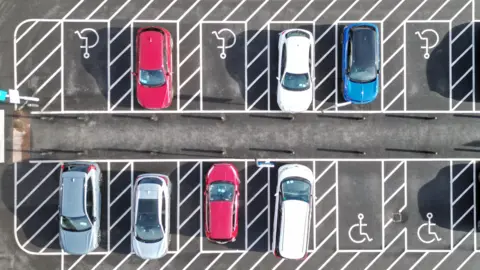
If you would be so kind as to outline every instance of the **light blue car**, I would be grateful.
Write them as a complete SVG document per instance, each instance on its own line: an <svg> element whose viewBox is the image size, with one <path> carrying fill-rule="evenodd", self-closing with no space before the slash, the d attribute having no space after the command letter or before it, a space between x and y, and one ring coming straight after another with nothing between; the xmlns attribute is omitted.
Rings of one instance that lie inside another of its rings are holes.
<svg viewBox="0 0 480 270"><path fill-rule="evenodd" d="M100 228L101 202L100 184L102 175L99 166L95 163L83 162L64 163L61 168L59 206L59 210L60 246L66 253L78 255L86 254L94 250L99 246L101 233Z"/></svg>
<svg viewBox="0 0 480 270"><path fill-rule="evenodd" d="M355 23L344 28L343 33L342 65L343 95L345 100L354 104L366 104L374 101L377 96L379 89L380 64L379 35L378 27L374 24L368 23Z"/></svg>

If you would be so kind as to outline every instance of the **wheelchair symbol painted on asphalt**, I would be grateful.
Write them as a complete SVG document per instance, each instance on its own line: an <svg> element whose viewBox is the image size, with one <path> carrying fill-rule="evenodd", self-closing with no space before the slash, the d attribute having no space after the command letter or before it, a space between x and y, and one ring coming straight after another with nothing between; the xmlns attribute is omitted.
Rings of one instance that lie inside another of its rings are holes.
<svg viewBox="0 0 480 270"><path fill-rule="evenodd" d="M236 37L234 32L230 29L226 28L224 28L218 31L213 31L212 34L214 34L217 40L221 40L221 45L216 47L220 49L221 49L220 58L225 60L226 56L225 50L231 48L235 45L236 41ZM231 44L227 44L226 37L219 36L219 34L222 34L224 32L228 32L233 38L233 42L232 40Z"/></svg>
<svg viewBox="0 0 480 270"><path fill-rule="evenodd" d="M425 45L420 47L420 48L425 50L424 57L425 59L429 59L430 55L429 51L435 47L438 44L439 40L439 36L437 32L435 30L431 29L426 29L421 32L417 31L415 33L421 40L425 42ZM431 42L430 38L434 38L434 42ZM430 35L426 35L427 33L431 33Z"/></svg>
<svg viewBox="0 0 480 270"><path fill-rule="evenodd" d="M366 227L368 225L367 224L362 222L363 218L364 220L364 215L361 213L358 214L358 218L359 222L358 223L351 226L348 232L349 233L349 237L351 241L357 244L363 243L366 239L369 243L370 242L374 239L370 237L369 236L369 235L363 231L362 227ZM360 240L359 238L354 238L352 235L352 233L355 228L358 228L358 235L360 236Z"/></svg>
<svg viewBox="0 0 480 270"><path fill-rule="evenodd" d="M439 241L443 240L437 235L437 233L432 231L432 227L436 226L436 224L431 222L432 217L433 219L433 214L428 212L426 216L428 220L427 223L424 223L420 226L419 227L417 231L417 235L420 241L426 244L429 244L435 241L439 242ZM427 228L427 229L426 233L431 236L429 240L425 240L424 236L423 238L422 235L422 228L423 230L426 226Z"/></svg>
<svg viewBox="0 0 480 270"><path fill-rule="evenodd" d="M80 39L84 41L84 45L80 45L80 48L85 50L83 55L84 59L88 59L90 56L89 49L93 48L98 44L99 40L99 35L97 31L91 28L85 28L80 31L78 31L78 30L74 32ZM84 36L82 35L86 32L90 32L94 33L95 37L95 42L90 42L89 37Z"/></svg>

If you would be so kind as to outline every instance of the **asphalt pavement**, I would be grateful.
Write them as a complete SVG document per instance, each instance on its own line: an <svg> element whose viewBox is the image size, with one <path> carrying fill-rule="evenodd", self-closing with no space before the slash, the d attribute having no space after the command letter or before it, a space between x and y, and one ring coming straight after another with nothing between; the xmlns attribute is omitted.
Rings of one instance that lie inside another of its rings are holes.
<svg viewBox="0 0 480 270"><path fill-rule="evenodd" d="M311 0L292 1L232 0L165 1L153 0L47 1L0 1L1 75L3 88L18 88L22 94L40 97L37 106L20 105L31 125L31 148L24 151L30 157L22 162L11 163L13 107L6 109L5 163L1 180L0 269L371 269L475 269L480 262L477 226L477 187L480 117L475 68L478 61L475 51L480 2L473 0L446 1L428 0ZM83 159L98 162L106 179L102 187L102 240L99 249L85 257L63 254L59 246L56 216L58 197L58 172L61 161ZM280 260L272 255L273 206L278 166L288 163L300 163L309 167L315 174L315 201L308 247L310 255L303 261ZM143 260L135 256L130 247L132 183L137 175L147 172L165 173L172 181L171 241L168 255L158 260ZM173 105L164 111L147 111L138 105L131 73L134 69L135 33L140 27L163 26L172 33L175 95ZM276 103L277 37L282 30L295 27L307 29L314 34L315 89L312 105L307 112L295 115L281 114ZM341 89L341 32L346 25L361 21L375 23L380 30L381 75L379 96L368 105L344 105ZM204 238L202 197L205 173L216 162L231 162L241 174L240 230L236 243L220 246L209 242ZM274 161L274 168L257 167L256 159Z"/></svg>

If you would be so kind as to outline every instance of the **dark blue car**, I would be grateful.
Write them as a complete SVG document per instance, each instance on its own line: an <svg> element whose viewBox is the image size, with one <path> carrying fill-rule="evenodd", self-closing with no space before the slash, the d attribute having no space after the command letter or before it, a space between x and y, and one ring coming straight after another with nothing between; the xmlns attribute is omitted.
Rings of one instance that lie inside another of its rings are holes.
<svg viewBox="0 0 480 270"><path fill-rule="evenodd" d="M355 104L365 104L374 101L378 93L380 60L379 39L379 32L376 25L368 23L356 23L344 27L342 45L343 45L342 56L342 64L343 94L345 100Z"/></svg>

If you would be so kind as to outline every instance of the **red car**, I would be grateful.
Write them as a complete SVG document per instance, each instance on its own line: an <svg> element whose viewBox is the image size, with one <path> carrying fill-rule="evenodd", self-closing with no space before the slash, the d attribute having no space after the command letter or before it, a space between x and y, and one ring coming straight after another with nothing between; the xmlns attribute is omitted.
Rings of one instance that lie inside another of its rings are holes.
<svg viewBox="0 0 480 270"><path fill-rule="evenodd" d="M172 102L173 96L172 73L173 69L172 64L172 56L173 40L170 33L166 29L159 27L149 27L139 29L137 33L136 44L136 71L133 73L136 80L136 94L138 103L143 107L147 109L161 109L169 107Z"/></svg>
<svg viewBox="0 0 480 270"><path fill-rule="evenodd" d="M239 196L240 196L239 187L240 182L237 169L231 164L225 163L213 165L208 172L206 178L206 188L204 193L205 211L205 234L208 240L221 244L235 241L238 233L238 228Z"/></svg>

